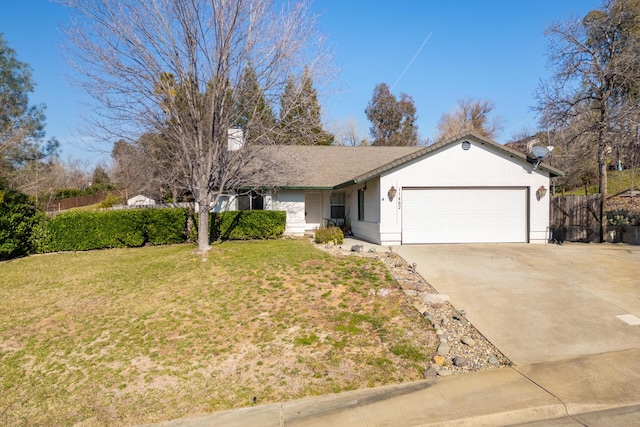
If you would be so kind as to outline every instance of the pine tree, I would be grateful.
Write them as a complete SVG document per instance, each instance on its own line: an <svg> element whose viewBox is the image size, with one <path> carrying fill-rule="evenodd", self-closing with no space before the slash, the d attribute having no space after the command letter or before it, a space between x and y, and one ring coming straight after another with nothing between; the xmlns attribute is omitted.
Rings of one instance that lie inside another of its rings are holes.
<svg viewBox="0 0 640 427"><path fill-rule="evenodd" d="M334 136L323 130L321 120L321 108L318 101L317 92L314 87L309 70L305 69L299 86L293 78L289 78L281 98L280 121L279 125L280 131L279 143L294 145L331 145Z"/></svg>
<svg viewBox="0 0 640 427"><path fill-rule="evenodd" d="M238 116L237 126L244 130L244 134L245 142L251 144L257 144L274 140L274 131L276 124L276 120L271 107L266 100L262 89L257 78L257 74L252 64L248 64L250 65L244 69L241 83L238 87L237 99L238 99L236 107L238 109L237 118Z"/></svg>

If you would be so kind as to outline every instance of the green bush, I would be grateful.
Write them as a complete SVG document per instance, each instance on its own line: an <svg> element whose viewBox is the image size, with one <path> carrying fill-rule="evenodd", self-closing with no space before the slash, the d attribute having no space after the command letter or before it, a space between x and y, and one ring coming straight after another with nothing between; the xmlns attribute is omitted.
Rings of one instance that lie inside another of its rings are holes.
<svg viewBox="0 0 640 427"><path fill-rule="evenodd" d="M100 183L87 187L83 189L69 188L63 189L59 189L55 192L53 196L54 200L60 200L70 198L85 196L108 191L112 191L116 189L113 185L106 183Z"/></svg>
<svg viewBox="0 0 640 427"><path fill-rule="evenodd" d="M51 219L49 223L50 243L50 249L54 251L75 251L122 247L138 247L145 244L145 210L122 210L120 211L82 211L59 214Z"/></svg>
<svg viewBox="0 0 640 427"><path fill-rule="evenodd" d="M35 221L31 233L31 245L34 251L40 253L59 251L76 251L122 247L138 247L148 243L155 245L182 243L188 239L187 222L189 218L188 210L181 208L169 209L145 209L98 211L77 211L59 214L47 221ZM284 233L286 222L286 212L268 211L239 211L214 214L210 217L211 236L212 240L223 239L234 240L267 239L277 238Z"/></svg>
<svg viewBox="0 0 640 427"><path fill-rule="evenodd" d="M325 243L332 242L336 244L342 244L344 241L344 235L342 230L338 227L334 226L329 226L331 227L317 229L315 235L315 243Z"/></svg>
<svg viewBox="0 0 640 427"><path fill-rule="evenodd" d="M8 188L0 181L0 260L5 260L30 254L33 250L33 241L31 238L32 230L40 221L43 215L31 204L27 195Z"/></svg>
<svg viewBox="0 0 640 427"><path fill-rule="evenodd" d="M210 219L210 241L223 240L255 240L274 239L279 237L284 233L286 225L286 213L283 211L273 211L256 210L252 211L230 211L211 214Z"/></svg>
<svg viewBox="0 0 640 427"><path fill-rule="evenodd" d="M630 212L624 209L615 209L617 210L610 211L606 213L607 221L609 225L618 226L633 225L631 226L640 225L640 213L636 212Z"/></svg>
<svg viewBox="0 0 640 427"><path fill-rule="evenodd" d="M112 193L109 193L103 201L99 203L99 208L110 208L117 204L123 204L123 198L117 196Z"/></svg>
<svg viewBox="0 0 640 427"><path fill-rule="evenodd" d="M176 208L174 209L144 209L101 211L82 211L60 214L51 219L46 227L36 229L41 238L40 251L71 251L123 247L139 247L148 242L154 245L181 243L186 240L186 223L188 215L187 209Z"/></svg>
<svg viewBox="0 0 640 427"><path fill-rule="evenodd" d="M188 214L188 210L184 208L172 208L170 209L144 209L147 213L146 220L146 235L148 242L154 245L160 245L180 243L184 242L187 238L186 234Z"/></svg>

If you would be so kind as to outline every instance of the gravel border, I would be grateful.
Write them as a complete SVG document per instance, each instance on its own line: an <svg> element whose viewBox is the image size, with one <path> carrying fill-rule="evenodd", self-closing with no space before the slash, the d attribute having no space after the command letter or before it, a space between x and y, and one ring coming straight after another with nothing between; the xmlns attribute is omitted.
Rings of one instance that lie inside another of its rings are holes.
<svg viewBox="0 0 640 427"><path fill-rule="evenodd" d="M467 320L464 312L457 309L448 301L448 297L439 293L416 271L415 266L410 265L400 256L392 252L378 252L373 250L363 251L361 246L355 245L356 251L337 245L316 245L317 247L337 256L357 256L378 259L387 266L398 286L406 295L410 304L428 320L436 330L440 343L430 366L425 366L424 377L427 378L502 368L511 365L510 361Z"/></svg>

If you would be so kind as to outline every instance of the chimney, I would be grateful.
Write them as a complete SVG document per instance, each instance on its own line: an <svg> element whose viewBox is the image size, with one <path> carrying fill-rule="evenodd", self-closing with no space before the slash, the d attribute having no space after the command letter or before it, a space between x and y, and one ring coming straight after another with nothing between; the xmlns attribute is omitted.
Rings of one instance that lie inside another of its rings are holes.
<svg viewBox="0 0 640 427"><path fill-rule="evenodd" d="M240 128L229 128L228 131L228 151L236 151L242 148L244 144L243 130Z"/></svg>

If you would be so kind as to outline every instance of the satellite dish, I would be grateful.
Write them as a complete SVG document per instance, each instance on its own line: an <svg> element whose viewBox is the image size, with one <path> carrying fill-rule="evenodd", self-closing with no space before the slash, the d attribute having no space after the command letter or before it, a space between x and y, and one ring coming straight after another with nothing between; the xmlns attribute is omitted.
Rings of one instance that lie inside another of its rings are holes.
<svg viewBox="0 0 640 427"><path fill-rule="evenodd" d="M534 166L535 170L539 165L550 153L552 149L552 147L546 148L548 147L538 146L533 146L531 150L532 154L536 157L536 162Z"/></svg>

